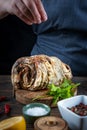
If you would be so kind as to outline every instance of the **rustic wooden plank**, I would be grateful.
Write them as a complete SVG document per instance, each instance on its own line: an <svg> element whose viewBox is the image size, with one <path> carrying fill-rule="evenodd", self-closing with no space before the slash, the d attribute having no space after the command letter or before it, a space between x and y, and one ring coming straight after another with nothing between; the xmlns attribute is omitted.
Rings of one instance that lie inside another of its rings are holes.
<svg viewBox="0 0 87 130"><path fill-rule="evenodd" d="M9 103L11 106L11 113L8 115L4 114L0 115L0 121L9 117L20 115L22 115L22 109L24 105L15 100L15 99L12 94L13 88L12 84L11 83L11 79L10 75L0 75L0 96L4 95L8 97L9 99L8 101L0 102L0 107L2 107L7 103ZM75 77L72 79L76 82L80 82L81 84L78 88L78 94L83 94L87 95L87 77ZM51 115L56 116L60 116L60 112L59 114L58 109L56 106L56 108L52 108L51 111ZM33 125L32 125L27 122L27 130L33 130Z"/></svg>

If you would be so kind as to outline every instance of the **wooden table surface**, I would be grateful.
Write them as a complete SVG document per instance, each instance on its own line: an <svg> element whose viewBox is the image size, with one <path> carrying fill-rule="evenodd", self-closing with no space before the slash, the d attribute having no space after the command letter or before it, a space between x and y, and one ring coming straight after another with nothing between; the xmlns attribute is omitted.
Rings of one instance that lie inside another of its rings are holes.
<svg viewBox="0 0 87 130"><path fill-rule="evenodd" d="M11 111L9 115L3 114L5 113L1 114L0 115L0 121L7 118L14 116L17 116L22 115L22 108L24 105L16 101L14 97L13 96L13 87L11 83L11 79L10 75L0 75L0 96L7 96L8 98L8 100L6 101L0 102L0 108L2 107L7 103L9 103L11 107ZM78 95L82 94L87 95L87 77L74 77L73 80L75 82L80 82L81 84L78 88ZM56 106L55 108L51 108L51 115L56 116L60 116L60 112L59 114L58 109ZM27 130L33 130L33 125L27 123Z"/></svg>

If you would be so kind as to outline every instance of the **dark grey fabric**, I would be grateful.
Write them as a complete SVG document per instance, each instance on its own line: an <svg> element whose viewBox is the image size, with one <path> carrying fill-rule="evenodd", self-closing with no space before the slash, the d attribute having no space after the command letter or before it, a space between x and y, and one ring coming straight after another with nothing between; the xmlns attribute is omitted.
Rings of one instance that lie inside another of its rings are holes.
<svg viewBox="0 0 87 130"><path fill-rule="evenodd" d="M32 51L31 55L38 54L45 54L59 57L62 61L70 65L71 69L72 69L73 75L78 76L87 76L87 35L87 0L42 0L43 3L45 8L48 15L48 19L46 22L42 23L39 25L35 25L34 24L33 29L37 36L37 40L35 45Z"/></svg>

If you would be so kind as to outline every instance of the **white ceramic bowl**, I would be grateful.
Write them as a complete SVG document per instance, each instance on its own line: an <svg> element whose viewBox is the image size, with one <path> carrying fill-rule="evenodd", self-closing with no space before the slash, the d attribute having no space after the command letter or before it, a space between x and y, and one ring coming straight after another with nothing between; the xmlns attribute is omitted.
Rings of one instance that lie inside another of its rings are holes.
<svg viewBox="0 0 87 130"><path fill-rule="evenodd" d="M58 101L57 105L61 115L64 120L68 123L69 127L73 130L87 130L87 116L82 116L78 115L67 108L70 108L79 104L82 103L86 105L87 105L87 96L85 95L79 95L69 98L59 101Z"/></svg>

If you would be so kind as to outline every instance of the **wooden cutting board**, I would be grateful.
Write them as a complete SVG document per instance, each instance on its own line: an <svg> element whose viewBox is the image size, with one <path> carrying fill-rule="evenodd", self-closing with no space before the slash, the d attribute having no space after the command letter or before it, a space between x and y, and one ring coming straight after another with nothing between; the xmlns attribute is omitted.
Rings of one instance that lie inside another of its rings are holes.
<svg viewBox="0 0 87 130"><path fill-rule="evenodd" d="M50 106L51 107L57 107L57 103L55 106L53 103L53 97L51 96L46 95L46 93L49 91L47 90L34 91L30 91L21 89L18 89L14 91L13 89L14 93L14 95L17 101L23 104L27 104L31 103L36 102L44 103ZM77 90L78 89L74 90L74 92L75 90L74 95L77 95Z"/></svg>
<svg viewBox="0 0 87 130"><path fill-rule="evenodd" d="M50 106L50 107L56 107L56 105L54 106L52 103L53 98L51 96L47 96L46 94L48 90L33 91L31 91L25 90L19 89L15 91L14 94L15 97L17 101L23 104L28 104L33 102L37 102L44 103Z"/></svg>

